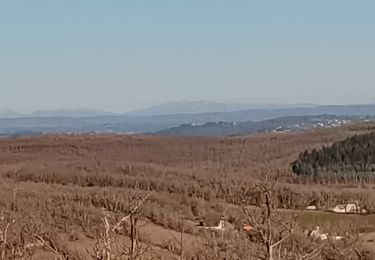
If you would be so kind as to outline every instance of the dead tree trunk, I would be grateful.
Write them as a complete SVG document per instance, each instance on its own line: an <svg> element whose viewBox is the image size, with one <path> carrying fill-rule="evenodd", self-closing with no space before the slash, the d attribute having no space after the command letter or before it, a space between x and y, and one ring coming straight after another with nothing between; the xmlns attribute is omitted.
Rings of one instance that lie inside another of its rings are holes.
<svg viewBox="0 0 375 260"><path fill-rule="evenodd" d="M130 234L131 245L130 252L130 259L132 260L136 257L136 253L138 250L138 245L139 243L137 226L138 218L137 216L131 215L130 218L130 223L131 227Z"/></svg>

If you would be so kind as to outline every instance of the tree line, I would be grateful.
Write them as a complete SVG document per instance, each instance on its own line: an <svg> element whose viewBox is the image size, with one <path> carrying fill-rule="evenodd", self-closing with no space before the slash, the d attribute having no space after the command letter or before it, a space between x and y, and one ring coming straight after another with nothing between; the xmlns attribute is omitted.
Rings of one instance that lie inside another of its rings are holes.
<svg viewBox="0 0 375 260"><path fill-rule="evenodd" d="M314 149L310 151L305 151L299 154L298 159L292 163L292 169L295 174L299 176L306 177L318 182L325 181L338 183L361 182L374 182L375 178L375 132L361 135L356 135L339 142L334 143L332 146L323 148L319 150Z"/></svg>

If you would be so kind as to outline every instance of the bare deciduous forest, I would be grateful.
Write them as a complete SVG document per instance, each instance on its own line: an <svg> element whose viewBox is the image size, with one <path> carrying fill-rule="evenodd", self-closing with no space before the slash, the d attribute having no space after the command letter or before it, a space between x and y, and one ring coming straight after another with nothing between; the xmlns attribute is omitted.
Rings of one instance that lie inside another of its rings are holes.
<svg viewBox="0 0 375 260"><path fill-rule="evenodd" d="M0 259L94 259L98 260L137 259L357 259L374 259L375 237L375 197L373 184L362 181L327 182L295 175L290 166L302 152L320 148L354 135L367 133L375 129L374 125L362 124L329 129L314 130L301 133L275 134L259 134L243 137L213 138L190 138L114 135L49 135L31 138L4 139L0 141ZM366 214L337 214L328 211L337 205L358 203ZM304 210L310 206L316 207L313 211Z"/></svg>

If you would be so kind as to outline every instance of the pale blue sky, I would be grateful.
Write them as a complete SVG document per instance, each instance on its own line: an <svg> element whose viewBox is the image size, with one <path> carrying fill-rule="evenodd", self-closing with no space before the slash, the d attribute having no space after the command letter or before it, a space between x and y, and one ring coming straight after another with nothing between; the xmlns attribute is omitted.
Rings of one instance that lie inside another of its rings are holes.
<svg viewBox="0 0 375 260"><path fill-rule="evenodd" d="M259 103L375 103L375 98L375 1L329 0L302 1L274 0L243 1L197 0L108 1L82 0L59 1L49 0L0 0L0 108L8 108L24 111L49 108L98 108L117 111L123 111L174 100L198 100Z"/></svg>

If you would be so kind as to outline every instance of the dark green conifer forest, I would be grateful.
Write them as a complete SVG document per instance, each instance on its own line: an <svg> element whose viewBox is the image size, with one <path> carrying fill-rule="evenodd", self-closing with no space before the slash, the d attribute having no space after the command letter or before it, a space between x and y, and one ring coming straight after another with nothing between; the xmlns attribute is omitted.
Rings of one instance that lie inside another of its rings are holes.
<svg viewBox="0 0 375 260"><path fill-rule="evenodd" d="M292 163L292 170L296 175L313 180L317 182L341 183L364 182L372 183L375 179L375 132L362 135L356 135L339 142L334 143L331 147L324 147L319 150L306 151L300 154L297 160Z"/></svg>

